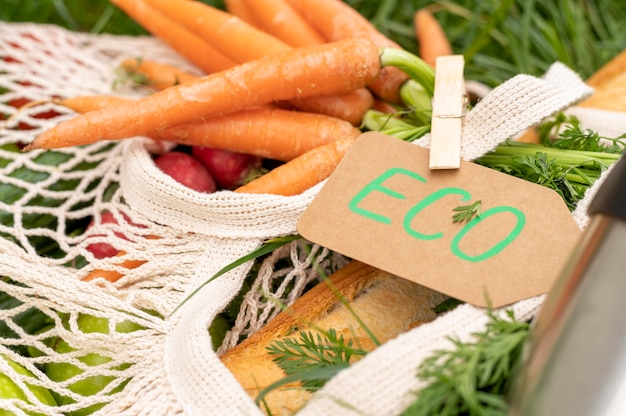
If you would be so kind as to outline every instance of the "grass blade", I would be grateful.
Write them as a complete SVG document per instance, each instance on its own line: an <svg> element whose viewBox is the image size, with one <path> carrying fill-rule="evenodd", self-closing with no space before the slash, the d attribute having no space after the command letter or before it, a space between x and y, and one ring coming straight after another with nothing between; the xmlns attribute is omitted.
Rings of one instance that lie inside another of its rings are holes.
<svg viewBox="0 0 626 416"><path fill-rule="evenodd" d="M264 243L256 250L236 260L225 266L191 292L172 312L170 316L174 314L192 297L208 284L217 278L234 269L250 261L272 252L278 248L302 237L298 235L290 235L292 236L279 237L269 240Z"/></svg>

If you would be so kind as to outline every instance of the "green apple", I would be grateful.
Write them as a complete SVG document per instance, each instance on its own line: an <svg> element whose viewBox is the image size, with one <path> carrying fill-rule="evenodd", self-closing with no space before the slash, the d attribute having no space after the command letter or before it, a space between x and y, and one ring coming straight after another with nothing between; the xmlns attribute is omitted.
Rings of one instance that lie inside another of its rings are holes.
<svg viewBox="0 0 626 416"><path fill-rule="evenodd" d="M0 373L0 400L5 399L18 399L28 403L30 403L27 398L26 394L19 385L8 376L8 375ZM56 401L48 390L40 386L30 384L26 384L28 388L41 403L45 405L53 406L57 405ZM14 371L22 375L33 377L35 376L21 365L5 356L0 355L0 359L4 360ZM0 409L0 416L7 416L15 414L7 410ZM39 413L26 413L36 415L43 415Z"/></svg>
<svg viewBox="0 0 626 416"><path fill-rule="evenodd" d="M115 376L103 376L97 375L85 378L69 385L68 389L83 396L90 396L98 393L114 380ZM65 381L82 373L80 368L72 364L64 362L51 362L46 365L46 373L51 380L59 382ZM77 319L78 328L84 333L101 333L105 334L109 333L108 319L97 317L91 315L81 314ZM111 361L110 357L93 353L87 353L79 358L81 362L89 366L97 366ZM123 321L116 326L116 332L127 333L142 329L141 325L128 321ZM61 338L56 338L53 349L60 354L77 351ZM101 403L71 413L71 416L81 416L91 414L105 405ZM73 399L63 395L55 394L56 399L59 405L74 403ZM112 392L120 391L126 383L123 383ZM129 364L123 364L115 369L122 369L127 368Z"/></svg>
<svg viewBox="0 0 626 416"><path fill-rule="evenodd" d="M39 357L44 355L44 353L36 347L32 345L27 345L26 350L27 356L32 357ZM51 348L56 339L56 336L51 336L42 340L43 344ZM35 335L39 335L49 331L54 328L54 324L50 324L40 329L33 334Z"/></svg>

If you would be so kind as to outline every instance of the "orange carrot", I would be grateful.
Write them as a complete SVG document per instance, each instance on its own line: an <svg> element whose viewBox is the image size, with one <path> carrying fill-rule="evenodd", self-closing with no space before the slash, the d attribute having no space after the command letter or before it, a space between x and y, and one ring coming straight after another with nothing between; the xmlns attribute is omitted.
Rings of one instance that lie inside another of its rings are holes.
<svg viewBox="0 0 626 416"><path fill-rule="evenodd" d="M372 109L384 113L390 114L398 112L398 109L397 109L392 105L391 104L381 100L375 100L374 105L373 103Z"/></svg>
<svg viewBox="0 0 626 416"><path fill-rule="evenodd" d="M83 114L92 111L98 110L131 102L135 99L120 96L108 95L86 95L84 96L78 96L62 99L56 99L52 100L53 103L64 106L78 113ZM259 106L256 108L278 108L270 103L265 105Z"/></svg>
<svg viewBox="0 0 626 416"><path fill-rule="evenodd" d="M236 189L235 192L241 193L270 194L286 196L292 196L300 194L330 176L351 146L357 138L343 138L317 147L286 163L275 168L264 175Z"/></svg>
<svg viewBox="0 0 626 416"><path fill-rule="evenodd" d="M398 44L381 33L368 20L352 7L340 0L287 0L293 7L297 11L325 37L327 41L335 41L352 37L362 37L370 40L380 47L401 48ZM378 97L386 101L398 104L402 102L399 92L400 87L409 77L396 67L386 67L375 81L369 87Z"/></svg>
<svg viewBox="0 0 626 416"><path fill-rule="evenodd" d="M298 13L288 4L286 0L243 0L247 5L256 18L259 23L261 28L290 45L295 47L306 46L323 43L326 41L319 32L315 29Z"/></svg>
<svg viewBox="0 0 626 416"><path fill-rule="evenodd" d="M385 36L370 22L354 8L340 0L288 0L286 1L323 35L327 41L334 41L351 37L363 37L368 38L381 47L400 47L397 43Z"/></svg>
<svg viewBox="0 0 626 416"><path fill-rule="evenodd" d="M225 116L209 119L195 123L191 123L153 132L150 137L192 146L200 146L254 155L275 160L288 161L317 146L345 137L356 137L362 132L346 121L324 115L273 108L259 108L240 111Z"/></svg>
<svg viewBox="0 0 626 416"><path fill-rule="evenodd" d="M186 28L209 42L236 62L243 63L273 54L282 53L293 49L293 47L273 36L248 24L242 20L224 11L198 1L182 0L145 0L150 5ZM320 113L348 120L354 125L359 125L365 112L373 104L373 99L368 91L347 92L341 96L308 98L292 104L304 111ZM345 101L332 106L334 100Z"/></svg>
<svg viewBox="0 0 626 416"><path fill-rule="evenodd" d="M125 275L115 270L98 269L94 269L80 280L85 281L90 281L94 280L98 278L103 278L110 282L115 282ZM134 260L130 259L123 262L118 265L128 269L134 269L146 263L146 260ZM116 258L127 254L123 251L119 251L116 256Z"/></svg>
<svg viewBox="0 0 626 416"><path fill-rule="evenodd" d="M252 26L257 28L261 28L261 25L257 18L248 6L245 0L224 0L226 11L244 21Z"/></svg>
<svg viewBox="0 0 626 416"><path fill-rule="evenodd" d="M198 122L181 124L170 128L152 131L147 136L157 140L165 140L184 145L206 147L253 155L281 161L288 161L317 146L340 138L357 136L362 132L345 120L319 114L282 109L271 106L259 106L218 117L206 119ZM61 100L54 100L57 104L65 106L79 113L84 113L129 102L132 100L116 96L79 96Z"/></svg>
<svg viewBox="0 0 626 416"><path fill-rule="evenodd" d="M200 77L173 66L154 61L146 60L139 58L131 58L125 60L120 63L120 67L131 77L139 76L139 83L154 89L159 90L190 81L195 80Z"/></svg>
<svg viewBox="0 0 626 416"><path fill-rule="evenodd" d="M114 4L139 23L146 30L166 43L181 55L197 66L206 73L211 73L220 71L235 65L233 61L220 52L219 52L208 43L179 25L173 22L162 14L150 7L140 0L110 0Z"/></svg>
<svg viewBox="0 0 626 416"><path fill-rule="evenodd" d="M419 54L422 59L429 64L434 67L436 62L436 58L440 56L452 55L453 51L450 43L440 24L428 9L423 8L416 11L413 18L415 34L419 45Z"/></svg>
<svg viewBox="0 0 626 416"><path fill-rule="evenodd" d="M102 140L115 140L140 135L146 135L153 131L181 124L226 114L263 104L306 97L339 94L363 87L373 81L380 72L380 61L378 49L373 43L364 39L347 39L347 40L291 50L284 53L267 56L218 73L211 74L194 81L171 87L131 102L83 114L62 122L40 135L22 150L47 149L87 144Z"/></svg>
<svg viewBox="0 0 626 416"><path fill-rule="evenodd" d="M329 96L328 95L289 100L289 103L301 111L325 115L347 121L357 127L361 122L366 111L371 108L374 103L374 98L367 88L359 88L347 93Z"/></svg>
<svg viewBox="0 0 626 416"><path fill-rule="evenodd" d="M52 101L55 103L64 106L74 111L82 114L83 113L104 109L109 107L121 105L129 102L131 100L120 96L104 95L95 95L93 96L79 96L62 99L56 99Z"/></svg>
<svg viewBox="0 0 626 416"><path fill-rule="evenodd" d="M272 35L254 27L230 13L199 1L183 0L141 0L190 32L195 34L235 62L242 63L257 59L264 56L284 52L293 48L289 45Z"/></svg>

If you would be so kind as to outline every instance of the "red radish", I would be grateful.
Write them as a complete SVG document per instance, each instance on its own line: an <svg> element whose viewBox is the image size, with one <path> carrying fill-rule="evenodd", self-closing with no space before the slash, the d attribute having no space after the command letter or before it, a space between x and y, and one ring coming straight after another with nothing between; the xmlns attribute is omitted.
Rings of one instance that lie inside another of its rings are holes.
<svg viewBox="0 0 626 416"><path fill-rule="evenodd" d="M260 167L262 158L252 155L198 146L192 147L192 153L203 165L207 167L220 188L232 190L242 185L252 170Z"/></svg>
<svg viewBox="0 0 626 416"><path fill-rule="evenodd" d="M101 242L103 243L93 243L88 245L87 248L96 258L100 259L117 255L119 250L111 245L112 244ZM106 224L119 224L113 213L106 211L101 213L101 223ZM95 223L93 219L87 227L87 231L94 227ZM126 238L123 234L116 232L115 235L121 238L126 239ZM131 223L126 215L122 214L127 222ZM93 234L93 236L98 236L100 235Z"/></svg>
<svg viewBox="0 0 626 416"><path fill-rule="evenodd" d="M159 156L155 159L155 163L158 168L178 182L190 188L199 192L211 193L217 190L216 183L208 169L194 157L186 153L178 151L170 151Z"/></svg>
<svg viewBox="0 0 626 416"><path fill-rule="evenodd" d="M35 102L27 98L15 98L7 102L6 104L13 107L18 109L20 111L24 108L31 105L35 105L39 103L39 101ZM35 114L31 114L31 117L39 119L48 119L56 117L61 114L53 110L47 110ZM16 129L21 130L30 130L36 128L24 122L19 122ZM21 83L21 85L29 86L31 84L27 82ZM7 115L0 114L0 119Z"/></svg>

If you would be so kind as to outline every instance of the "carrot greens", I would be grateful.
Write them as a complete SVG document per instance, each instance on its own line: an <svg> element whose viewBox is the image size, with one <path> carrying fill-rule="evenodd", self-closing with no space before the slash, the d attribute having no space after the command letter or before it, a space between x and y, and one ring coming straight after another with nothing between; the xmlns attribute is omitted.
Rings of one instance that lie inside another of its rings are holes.
<svg viewBox="0 0 626 416"><path fill-rule="evenodd" d="M338 335L334 328L327 331L318 332L314 334L310 331L300 331L297 338L289 338L274 341L267 349L268 353L273 356L273 360L287 375L291 375L318 368L329 368L336 369L335 373L349 366L352 359L362 357L369 352L353 345L353 339L346 340L343 335ZM322 387L328 379L319 379L302 380L302 387L313 392Z"/></svg>
<svg viewBox="0 0 626 416"><path fill-rule="evenodd" d="M434 69L423 60L416 55L401 49L386 47L380 49L380 54L381 66L392 66L400 69L408 75L412 79L416 81L423 86L427 93L432 96L434 92L434 86L435 76Z"/></svg>
<svg viewBox="0 0 626 416"><path fill-rule="evenodd" d="M559 113L551 120L547 121L538 128L539 140L547 146L557 148L612 153L622 153L626 144L626 132L618 137L614 138L606 137L591 129L583 129L579 119L575 116L567 115L564 113Z"/></svg>
<svg viewBox="0 0 626 416"><path fill-rule="evenodd" d="M570 210L575 209L577 202L583 198L586 191L601 175L605 170L620 158L626 134L616 138L607 138L589 129L583 130L577 118L560 113L538 127L541 144L526 143L510 140L500 144L492 151L474 161L479 164L553 189L562 197Z"/></svg>
<svg viewBox="0 0 626 416"><path fill-rule="evenodd" d="M516 320L512 311L507 311L508 318L501 318L491 313L484 331L473 334L475 338L469 342L451 338L453 349L439 351L422 362L417 375L428 384L422 388L413 403L403 412L402 416L416 416L435 415L446 416L469 415L504 416L508 414L508 404L505 397L511 371L520 354L529 332L530 323Z"/></svg>
<svg viewBox="0 0 626 416"><path fill-rule="evenodd" d="M408 122L404 112L392 113L385 113L371 109L364 114L363 125L367 130L376 131L410 142L415 140L421 137L430 131L430 124L418 125Z"/></svg>
<svg viewBox="0 0 626 416"><path fill-rule="evenodd" d="M516 177L551 188L561 195L571 211L576 207L577 202L583 198L586 191L609 165L596 159L589 158L577 151L554 149L546 153L541 147L536 145L512 146L508 142L499 146L492 152L474 162ZM515 147L514 152L510 152L510 147ZM611 163L618 159L614 158Z"/></svg>

